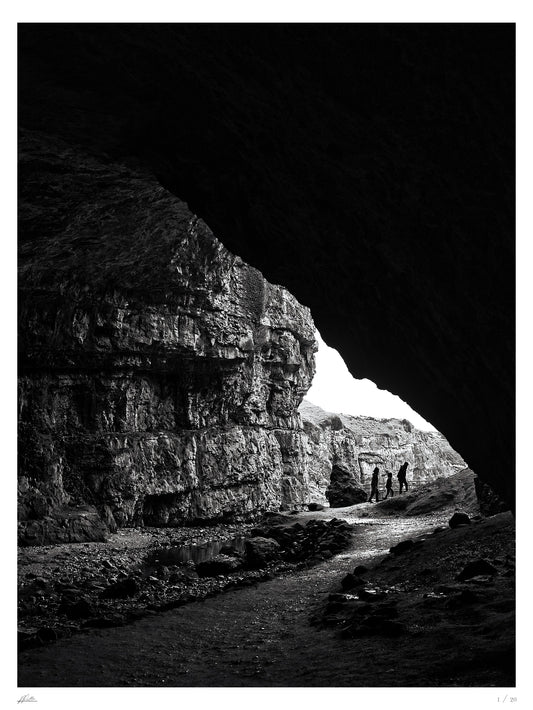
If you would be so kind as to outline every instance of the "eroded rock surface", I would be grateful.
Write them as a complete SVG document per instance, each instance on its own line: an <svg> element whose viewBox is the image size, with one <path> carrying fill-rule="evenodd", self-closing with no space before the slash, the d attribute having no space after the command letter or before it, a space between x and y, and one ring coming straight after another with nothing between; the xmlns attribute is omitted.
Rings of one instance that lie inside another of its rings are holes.
<svg viewBox="0 0 533 710"><path fill-rule="evenodd" d="M259 272L228 252L187 206L144 173L94 158L57 140L34 133L22 133L20 145L20 172L25 177L20 194L20 475L19 479L21 539L28 544L27 528L60 509L86 504L97 506L106 525L173 524L194 520L237 519L264 511L303 504L308 501L306 474L301 467L286 464L300 424L296 410L314 375L314 328L309 311L282 287L270 285Z"/></svg>

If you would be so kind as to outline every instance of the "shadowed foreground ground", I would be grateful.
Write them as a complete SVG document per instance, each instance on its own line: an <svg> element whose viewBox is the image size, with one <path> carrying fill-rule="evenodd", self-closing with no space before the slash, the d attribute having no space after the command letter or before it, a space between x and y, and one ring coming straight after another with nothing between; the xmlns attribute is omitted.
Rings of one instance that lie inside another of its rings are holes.
<svg viewBox="0 0 533 710"><path fill-rule="evenodd" d="M387 554L385 561L367 574L370 583L394 586L406 632L398 638L376 636L349 639L341 638L338 629L310 626L309 617L323 609L329 593L340 591L340 578L357 564L380 560L391 545L404 538L430 532L449 517L369 519L357 531L351 550L313 568L244 589L234 591L171 611L147 618L125 627L94 631L20 654L19 687L170 686L512 686L514 682L514 574L509 561L514 553L514 523L510 514L502 514L456 530L446 530L427 538L417 551L397 558ZM470 559L481 556L502 567L493 582L480 580L474 586L476 602L451 608L449 597L429 600L423 597L439 582L454 583L454 575ZM349 509L334 512L354 523Z"/></svg>

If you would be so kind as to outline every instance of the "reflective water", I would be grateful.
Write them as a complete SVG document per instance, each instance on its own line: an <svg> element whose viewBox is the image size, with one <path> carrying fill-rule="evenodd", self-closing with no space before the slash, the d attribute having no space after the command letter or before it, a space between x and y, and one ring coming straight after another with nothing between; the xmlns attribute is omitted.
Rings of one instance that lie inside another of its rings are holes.
<svg viewBox="0 0 533 710"><path fill-rule="evenodd" d="M198 545L186 545L175 547L164 548L156 551L149 556L148 563L156 563L164 565L173 565L189 561L193 561L195 564L209 560L218 555L223 547L229 546L240 552L244 552L245 548L245 537L241 536L226 540L214 540Z"/></svg>

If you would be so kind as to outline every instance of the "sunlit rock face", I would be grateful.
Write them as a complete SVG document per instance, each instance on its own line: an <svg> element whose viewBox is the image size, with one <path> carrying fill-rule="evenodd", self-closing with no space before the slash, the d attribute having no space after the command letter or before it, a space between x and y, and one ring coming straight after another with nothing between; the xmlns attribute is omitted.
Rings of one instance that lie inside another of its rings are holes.
<svg viewBox="0 0 533 710"><path fill-rule="evenodd" d="M34 133L20 137L20 174L32 176L22 187L20 201L20 517L24 536L24 521L50 516L63 505L94 504L119 525L142 524L145 514L152 524L174 524L193 520L236 519L305 502L308 496L302 472L283 465L292 434L299 428L298 406L314 375L314 326L309 311L282 287L269 284L260 273L227 251L204 224L184 204L145 174L95 159L60 142Z"/></svg>
<svg viewBox="0 0 533 710"><path fill-rule="evenodd" d="M303 424L302 444L313 500L321 503L325 502L334 469L339 469L350 484L369 493L373 469L377 466L380 471L379 486L384 496L386 471L393 472L393 489L398 491L397 471L406 460L409 464L407 476L409 488L415 488L436 478L454 474L468 466L439 432L418 430L406 420L348 416L328 413L304 399L299 409Z"/></svg>

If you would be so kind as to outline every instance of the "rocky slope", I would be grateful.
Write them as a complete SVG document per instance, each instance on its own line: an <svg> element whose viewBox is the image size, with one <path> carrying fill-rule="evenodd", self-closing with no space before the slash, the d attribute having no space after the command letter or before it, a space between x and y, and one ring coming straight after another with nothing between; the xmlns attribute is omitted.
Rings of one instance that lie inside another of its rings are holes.
<svg viewBox="0 0 533 710"><path fill-rule="evenodd" d="M299 409L302 419L304 432L300 444L300 454L306 461L313 500L324 503L327 492L331 493L332 470L341 484L351 484L355 491L360 488L368 496L372 471L376 465L381 471L380 488L384 494L386 469L392 471L394 490L398 489L396 474L400 465L405 461L409 461L408 484L416 487L440 477L454 474L468 466L451 447L445 438L438 432L417 430L408 420L390 419L378 419L328 413L304 399Z"/></svg>
<svg viewBox="0 0 533 710"><path fill-rule="evenodd" d="M105 161L34 132L23 132L20 141L20 211L19 328L20 380L19 501L20 541L27 544L103 537L105 525L166 524L196 520L237 519L260 511L303 503L309 498L303 469L283 464L299 425L298 406L314 375L314 326L308 309L300 305L284 288L269 284L260 273L227 251L204 224L179 200L142 172ZM78 515L72 510L85 505Z"/></svg>

